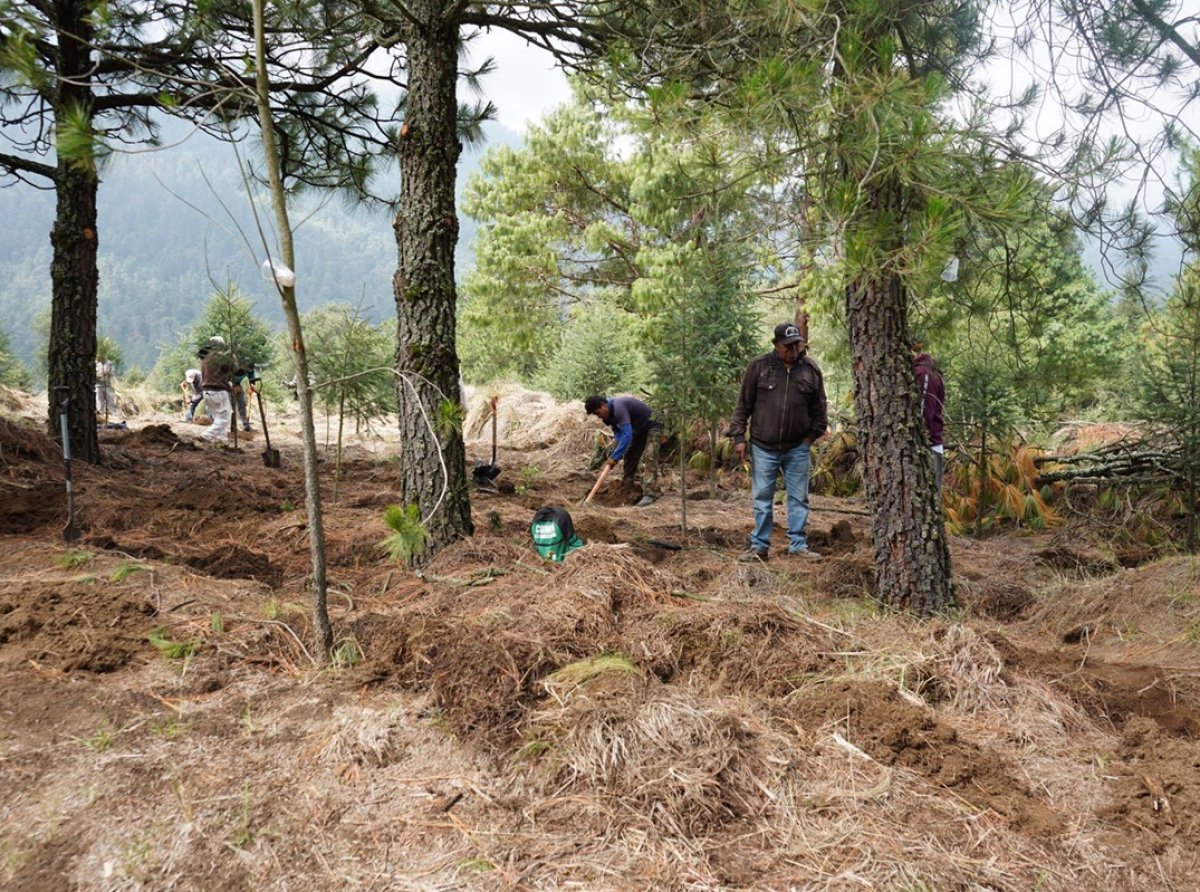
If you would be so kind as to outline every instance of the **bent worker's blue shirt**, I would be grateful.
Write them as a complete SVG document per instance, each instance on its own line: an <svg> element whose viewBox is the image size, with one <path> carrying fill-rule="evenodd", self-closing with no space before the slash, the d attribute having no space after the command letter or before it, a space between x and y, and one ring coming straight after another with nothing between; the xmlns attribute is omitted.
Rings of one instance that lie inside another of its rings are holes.
<svg viewBox="0 0 1200 892"><path fill-rule="evenodd" d="M609 416L606 423L614 431L615 443L610 459L619 462L623 457L636 433L640 433L650 427L652 411L647 404L633 397L623 396L608 399Z"/></svg>

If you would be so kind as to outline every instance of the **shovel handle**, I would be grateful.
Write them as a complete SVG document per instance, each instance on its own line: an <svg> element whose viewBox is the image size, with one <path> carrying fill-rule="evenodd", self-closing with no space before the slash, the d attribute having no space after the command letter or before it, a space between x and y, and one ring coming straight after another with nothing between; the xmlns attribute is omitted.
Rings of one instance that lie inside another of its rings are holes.
<svg viewBox="0 0 1200 892"><path fill-rule="evenodd" d="M598 491L605 480L613 465L611 464L606 464L600 473L596 482L587 496L584 500L584 504L589 503Z"/></svg>
<svg viewBox="0 0 1200 892"><path fill-rule="evenodd" d="M498 396L492 396L491 401L492 448L492 455L491 464L495 467L497 456L497 416Z"/></svg>

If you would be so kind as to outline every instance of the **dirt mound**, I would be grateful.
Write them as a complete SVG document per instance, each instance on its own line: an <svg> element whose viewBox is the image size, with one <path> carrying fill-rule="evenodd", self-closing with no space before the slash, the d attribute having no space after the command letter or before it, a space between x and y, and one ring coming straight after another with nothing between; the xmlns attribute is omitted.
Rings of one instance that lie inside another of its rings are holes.
<svg viewBox="0 0 1200 892"><path fill-rule="evenodd" d="M1116 753L1117 759L1109 764L1106 770L1117 777L1110 803L1101 811L1101 815L1119 824L1124 833L1150 837L1150 846L1161 851L1168 839L1177 838L1193 850L1200 844L1200 824L1195 817L1200 811L1200 778L1194 746L1165 736L1159 724L1147 718L1134 718L1127 723Z"/></svg>
<svg viewBox="0 0 1200 892"><path fill-rule="evenodd" d="M1114 572L1120 565L1114 557L1086 544L1074 543L1060 543L1042 549L1036 553L1037 560L1049 567L1084 576L1102 575Z"/></svg>
<svg viewBox="0 0 1200 892"><path fill-rule="evenodd" d="M64 671L79 670L102 673L116 671L148 651L147 636L154 627L155 609L142 592L105 584L96 578L83 576L77 581L40 581L25 579L16 584L5 582L0 588L0 667L8 669L32 664Z"/></svg>
<svg viewBox="0 0 1200 892"><path fill-rule="evenodd" d="M227 579L252 579L273 587L282 583L282 571L274 565L267 554L236 544L226 544L198 556L187 558L184 563L210 576Z"/></svg>
<svg viewBox="0 0 1200 892"><path fill-rule="evenodd" d="M49 526L63 526L67 518L65 482L48 480L21 483L9 480L0 480L0 535L25 533Z"/></svg>
<svg viewBox="0 0 1200 892"><path fill-rule="evenodd" d="M1110 661L1139 663L1148 661L1141 654L1152 653L1155 662L1193 664L1196 659L1193 629L1200 629L1200 567L1192 557L1180 556L1165 559L1136 569L1126 569L1100 577L1066 582L1040 594L1036 608L1028 612L1024 626L1039 633L1048 632L1059 641L1069 643L1086 642L1092 656Z"/></svg>
<svg viewBox="0 0 1200 892"><path fill-rule="evenodd" d="M153 424L134 430L130 430L112 438L111 442L120 444L127 447L143 447L163 446L173 449L183 445L187 448L194 449L195 445L182 440L178 437L170 426L166 424Z"/></svg>
<svg viewBox="0 0 1200 892"><path fill-rule="evenodd" d="M815 572L817 588L833 597L842 598L872 598L875 590L875 567L869 551L864 550L826 560L820 563Z"/></svg>
<svg viewBox="0 0 1200 892"><path fill-rule="evenodd" d="M837 681L799 691L789 702L789 714L807 730L834 724L842 726L847 739L884 765L906 768L950 790L980 808L989 809L1004 817L1010 826L1033 835L1060 834L1064 817L1055 813L1051 807L1034 795L1019 778L1020 771L1007 765L997 753L960 739L956 729L938 720L933 713L904 699L895 688L876 682Z"/></svg>
<svg viewBox="0 0 1200 892"><path fill-rule="evenodd" d="M1194 690L1190 691L1171 673L1157 666L1133 664L1108 663L1089 655L1085 646L1076 646L1048 653L1020 649L1014 664L1023 672L1045 678L1056 688L1065 692L1097 721L1120 729L1137 717L1151 719L1164 734L1200 739L1200 712Z"/></svg>
<svg viewBox="0 0 1200 892"><path fill-rule="evenodd" d="M999 578L992 578L981 581L961 581L957 587L960 603L965 607L980 615L1003 621L1013 621L1025 614L1036 602L1036 597L1027 585L1022 582Z"/></svg>
<svg viewBox="0 0 1200 892"><path fill-rule="evenodd" d="M0 466L12 464L17 460L30 460L43 463L57 463L63 461L59 445L47 435L43 428L29 424L16 422L0 417Z"/></svg>

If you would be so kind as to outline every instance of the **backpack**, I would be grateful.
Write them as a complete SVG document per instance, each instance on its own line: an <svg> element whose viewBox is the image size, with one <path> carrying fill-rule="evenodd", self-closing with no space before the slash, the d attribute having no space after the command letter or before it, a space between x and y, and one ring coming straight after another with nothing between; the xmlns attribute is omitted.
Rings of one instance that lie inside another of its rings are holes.
<svg viewBox="0 0 1200 892"><path fill-rule="evenodd" d="M535 548L540 556L557 563L562 562L569 552L583 546L585 542L576 534L571 516L564 507L553 506L544 506L535 513L530 525L530 533Z"/></svg>

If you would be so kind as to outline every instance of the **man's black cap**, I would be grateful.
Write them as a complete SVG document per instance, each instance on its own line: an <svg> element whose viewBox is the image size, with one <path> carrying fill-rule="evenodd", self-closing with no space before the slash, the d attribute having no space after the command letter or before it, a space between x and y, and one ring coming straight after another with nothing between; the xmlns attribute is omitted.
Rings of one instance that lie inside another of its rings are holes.
<svg viewBox="0 0 1200 892"><path fill-rule="evenodd" d="M778 324L775 328L773 341L777 344L788 345L799 342L804 342L805 340L796 324L791 322Z"/></svg>

